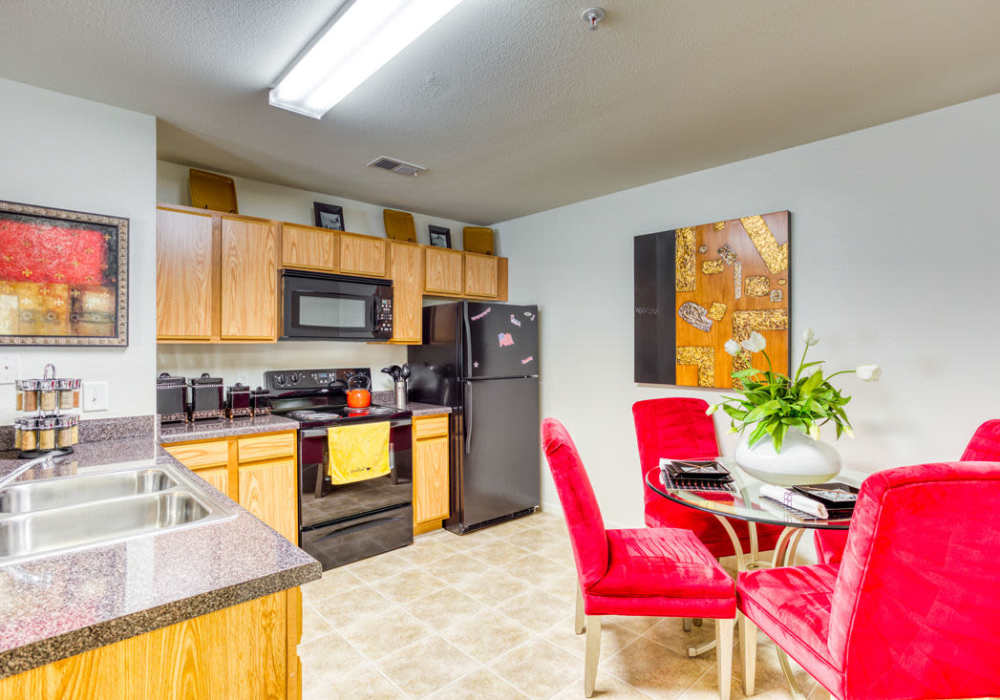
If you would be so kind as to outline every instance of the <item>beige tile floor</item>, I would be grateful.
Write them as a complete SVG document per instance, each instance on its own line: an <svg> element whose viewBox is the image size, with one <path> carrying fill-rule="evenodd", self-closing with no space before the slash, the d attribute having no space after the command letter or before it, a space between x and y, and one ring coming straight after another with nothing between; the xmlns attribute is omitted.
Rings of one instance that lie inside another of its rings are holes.
<svg viewBox="0 0 1000 700"><path fill-rule="evenodd" d="M561 517L541 513L460 537L442 530L417 537L414 545L324 573L323 579L304 586L304 632L299 652L303 663L303 700L428 697L436 699L582 698L584 638L573 633L575 570L567 534ZM713 699L718 697L714 652L695 658L686 657L686 647L710 639L715 631L710 621L686 634L679 619L605 617L595 698ZM756 699L791 698L780 671L774 646L763 638L759 648ZM734 656L733 698L742 698L738 651ZM816 685L802 672L798 682L812 693Z"/></svg>

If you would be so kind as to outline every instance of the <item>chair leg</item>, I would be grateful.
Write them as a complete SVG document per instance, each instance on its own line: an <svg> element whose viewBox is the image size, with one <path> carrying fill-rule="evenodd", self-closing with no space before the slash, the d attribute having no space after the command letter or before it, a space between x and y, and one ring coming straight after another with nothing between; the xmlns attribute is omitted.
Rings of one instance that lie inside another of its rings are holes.
<svg viewBox="0 0 1000 700"><path fill-rule="evenodd" d="M734 619L716 619L716 627L717 651L716 649L719 690L720 700L729 700L731 691L732 669Z"/></svg>
<svg viewBox="0 0 1000 700"><path fill-rule="evenodd" d="M577 589L575 613L575 619L574 630L577 635L583 634L585 627L585 617L584 606L581 589L578 584Z"/></svg>
<svg viewBox="0 0 1000 700"><path fill-rule="evenodd" d="M586 617L586 642L584 687L585 697L589 698L593 696L594 691L600 651L601 621L600 616L587 616Z"/></svg>
<svg viewBox="0 0 1000 700"><path fill-rule="evenodd" d="M755 678L757 647L757 627L746 615L741 615L739 624L740 628L740 642L743 664L743 680L744 694L748 697L755 693Z"/></svg>

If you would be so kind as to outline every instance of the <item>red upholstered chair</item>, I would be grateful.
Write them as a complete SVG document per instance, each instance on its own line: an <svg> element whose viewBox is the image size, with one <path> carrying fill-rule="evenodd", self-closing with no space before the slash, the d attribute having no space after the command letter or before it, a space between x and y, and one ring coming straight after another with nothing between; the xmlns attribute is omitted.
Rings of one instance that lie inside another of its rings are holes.
<svg viewBox="0 0 1000 700"><path fill-rule="evenodd" d="M993 419L980 424L959 460L964 461L1000 461L1000 419ZM814 537L818 562L839 565L842 558L847 539L847 531L839 530L815 530Z"/></svg>
<svg viewBox="0 0 1000 700"><path fill-rule="evenodd" d="M740 610L751 623L742 626L746 694L752 693L756 624L835 697L844 699L961 698L1000 695L1000 599L995 565L1000 551L1000 462L956 462L926 464L874 473L862 484L841 566L827 564L759 570L741 574L737 585Z"/></svg>
<svg viewBox="0 0 1000 700"><path fill-rule="evenodd" d="M730 693L733 629L735 614L734 583L697 538L689 530L656 528L606 530L589 478L575 446L564 426L552 418L542 421L542 442L564 512L575 557L579 584L576 615L576 633L587 632L584 689L587 698L593 694L600 648L601 615L618 615L717 618L718 668L721 698L727 699Z"/></svg>
<svg viewBox="0 0 1000 700"><path fill-rule="evenodd" d="M670 501L652 492L645 484L645 475L652 469L658 467L661 457L700 459L711 459L720 455L713 419L705 413L709 405L704 400L691 398L661 398L636 402L632 408L637 438L641 468L640 473L645 502L645 523L651 527L669 527L690 529L716 558L735 554L732 541L723 526L715 516ZM783 528L778 526L757 524L758 548L762 552L773 548ZM746 553L751 549L748 526L745 521L729 519Z"/></svg>

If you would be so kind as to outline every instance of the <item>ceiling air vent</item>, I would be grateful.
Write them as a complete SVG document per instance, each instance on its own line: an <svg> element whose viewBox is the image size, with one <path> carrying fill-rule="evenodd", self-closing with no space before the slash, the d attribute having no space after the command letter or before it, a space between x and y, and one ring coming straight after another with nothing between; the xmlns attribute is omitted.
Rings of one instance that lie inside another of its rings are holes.
<svg viewBox="0 0 1000 700"><path fill-rule="evenodd" d="M383 156L375 159L368 164L368 166L387 170L402 175L415 176L428 170L422 166Z"/></svg>

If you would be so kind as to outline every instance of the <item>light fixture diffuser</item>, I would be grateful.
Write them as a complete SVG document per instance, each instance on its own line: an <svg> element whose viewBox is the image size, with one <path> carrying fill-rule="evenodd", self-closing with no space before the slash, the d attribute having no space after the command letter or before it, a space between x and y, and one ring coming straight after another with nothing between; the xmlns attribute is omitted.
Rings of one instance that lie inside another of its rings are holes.
<svg viewBox="0 0 1000 700"><path fill-rule="evenodd" d="M318 119L462 1L458 0L354 0L312 43L269 92L269 104Z"/></svg>

